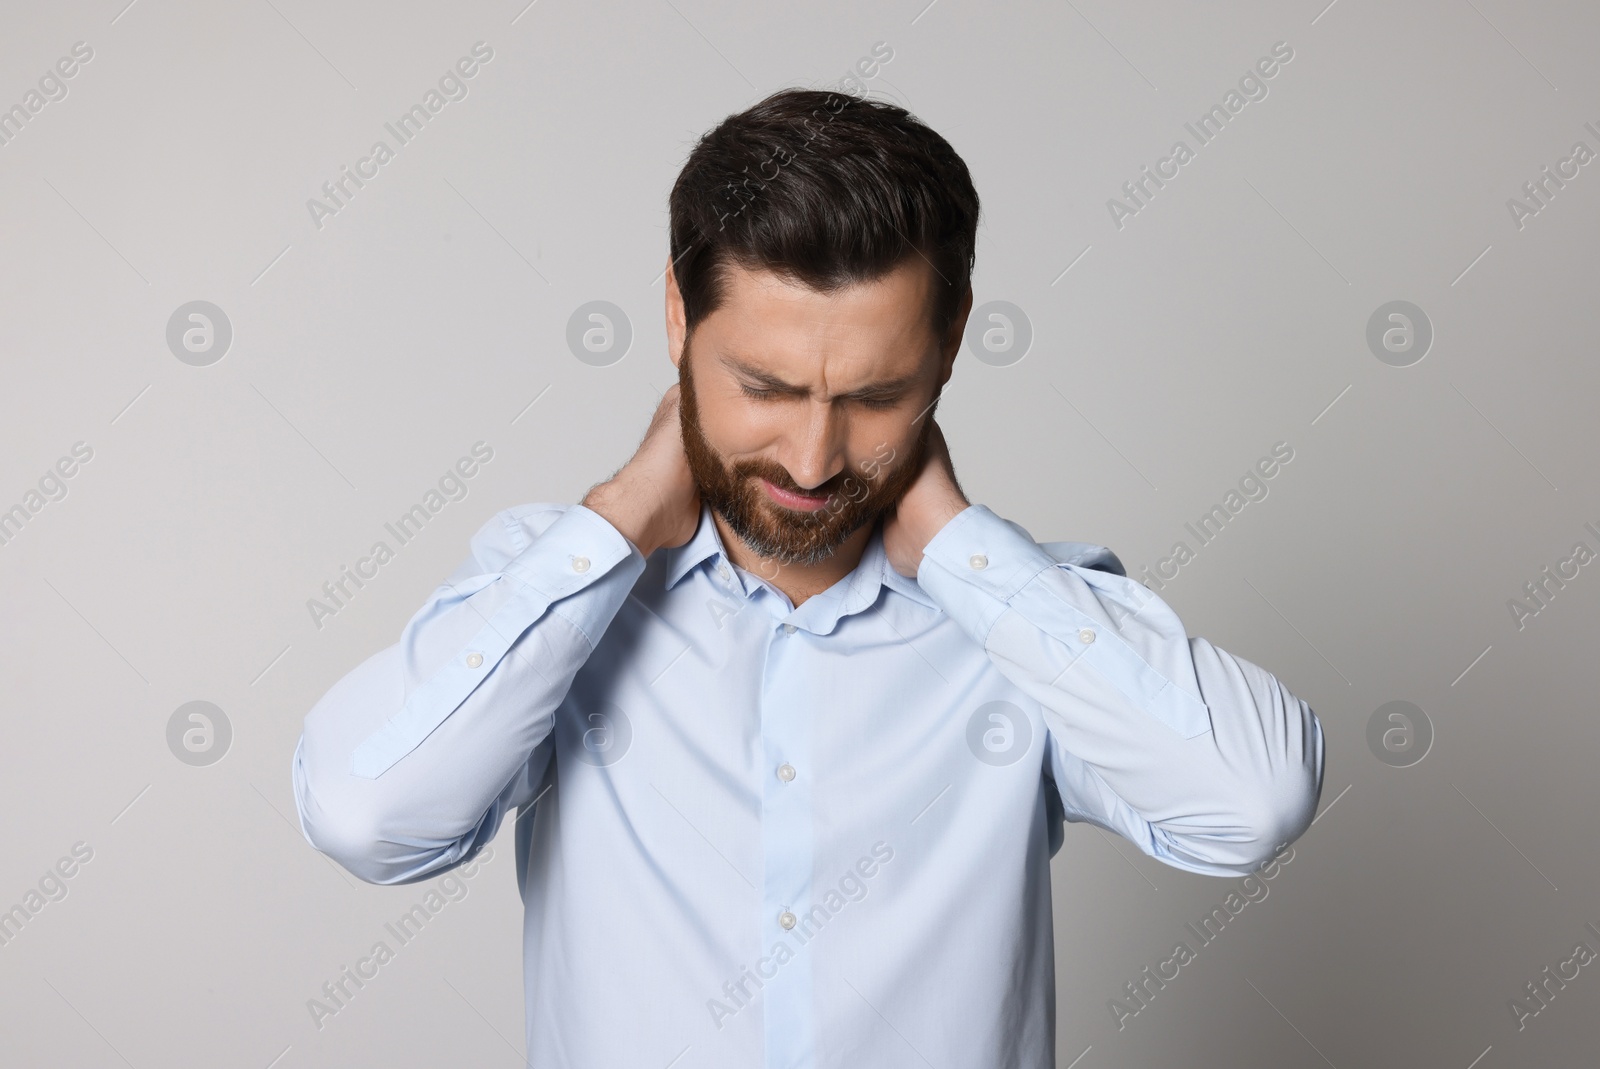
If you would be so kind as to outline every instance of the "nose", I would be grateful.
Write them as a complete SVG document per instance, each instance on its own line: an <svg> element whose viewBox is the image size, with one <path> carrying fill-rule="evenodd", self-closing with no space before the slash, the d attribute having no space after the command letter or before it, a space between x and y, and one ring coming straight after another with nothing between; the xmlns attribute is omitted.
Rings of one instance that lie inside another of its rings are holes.
<svg viewBox="0 0 1600 1069"><path fill-rule="evenodd" d="M847 428L845 419L834 404L821 400L812 400L805 408L803 422L787 444L785 454L779 460L802 490L813 490L829 481L845 467L844 448Z"/></svg>

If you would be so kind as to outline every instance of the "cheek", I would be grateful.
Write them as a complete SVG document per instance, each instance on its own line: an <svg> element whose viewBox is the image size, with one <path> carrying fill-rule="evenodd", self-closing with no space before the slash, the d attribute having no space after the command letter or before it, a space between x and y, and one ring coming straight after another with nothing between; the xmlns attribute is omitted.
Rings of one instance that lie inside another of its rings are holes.
<svg viewBox="0 0 1600 1069"><path fill-rule="evenodd" d="M744 460L759 455L771 455L789 431L789 418L784 415L785 406L756 401L737 394L733 396L722 396L709 403L702 402L699 416L702 433L722 457L730 461Z"/></svg>
<svg viewBox="0 0 1600 1069"><path fill-rule="evenodd" d="M896 412L880 415L865 421L852 431L851 454L855 459L851 465L852 471L870 486L875 486L913 457L921 422L908 430L908 421L916 414Z"/></svg>
<svg viewBox="0 0 1600 1069"><path fill-rule="evenodd" d="M925 413L918 419L918 409L890 413L870 421L863 426L862 443L870 453L887 455L892 452L898 456L905 457L915 452L916 444L929 418Z"/></svg>

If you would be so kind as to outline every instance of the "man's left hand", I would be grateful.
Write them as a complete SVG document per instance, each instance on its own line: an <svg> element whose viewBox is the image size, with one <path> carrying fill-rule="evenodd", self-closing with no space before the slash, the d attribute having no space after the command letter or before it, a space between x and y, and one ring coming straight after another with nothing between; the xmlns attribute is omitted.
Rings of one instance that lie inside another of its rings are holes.
<svg viewBox="0 0 1600 1069"><path fill-rule="evenodd" d="M950 520L970 506L956 481L948 447L941 430L935 421L931 427L923 462L917 477L897 506L884 520L883 544L891 566L901 575L912 578L916 576L927 544Z"/></svg>

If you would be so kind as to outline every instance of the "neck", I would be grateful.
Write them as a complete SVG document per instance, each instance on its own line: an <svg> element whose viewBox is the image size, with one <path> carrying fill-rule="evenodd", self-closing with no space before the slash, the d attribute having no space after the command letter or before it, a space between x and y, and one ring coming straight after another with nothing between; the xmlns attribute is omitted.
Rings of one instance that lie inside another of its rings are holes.
<svg viewBox="0 0 1600 1069"><path fill-rule="evenodd" d="M828 557L815 564L782 564L756 553L735 533L718 512L711 510L713 519L728 555L736 565L764 579L783 592L797 608L811 597L828 589L852 571L860 561L876 527L876 521L865 524L855 532Z"/></svg>

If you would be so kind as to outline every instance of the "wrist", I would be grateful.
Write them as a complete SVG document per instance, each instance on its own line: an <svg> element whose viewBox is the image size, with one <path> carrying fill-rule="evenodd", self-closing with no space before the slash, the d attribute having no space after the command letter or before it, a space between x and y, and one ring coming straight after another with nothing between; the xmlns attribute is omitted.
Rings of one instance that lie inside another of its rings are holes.
<svg viewBox="0 0 1600 1069"><path fill-rule="evenodd" d="M637 490L621 486L614 479L595 485L582 499L581 504L602 517L638 549L641 555L647 558L658 548L658 541L654 535L653 514L643 497Z"/></svg>
<svg viewBox="0 0 1600 1069"><path fill-rule="evenodd" d="M929 505L922 513L916 528L916 540L919 547L924 547L955 518L970 507L970 502L958 491L953 491Z"/></svg>

